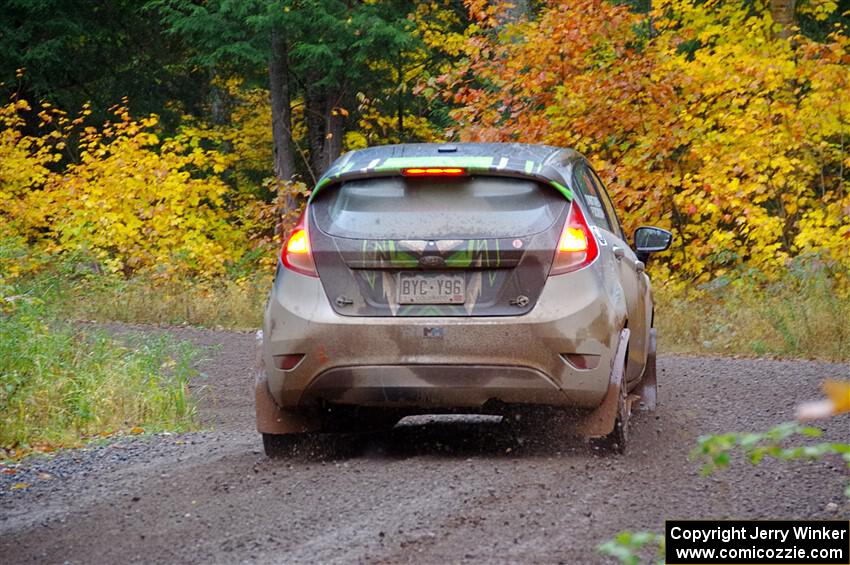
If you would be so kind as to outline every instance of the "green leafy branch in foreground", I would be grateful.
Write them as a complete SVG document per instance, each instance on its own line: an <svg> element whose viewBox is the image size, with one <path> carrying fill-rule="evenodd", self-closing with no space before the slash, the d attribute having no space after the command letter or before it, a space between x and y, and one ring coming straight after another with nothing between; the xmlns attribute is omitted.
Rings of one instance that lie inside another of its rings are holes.
<svg viewBox="0 0 850 565"><path fill-rule="evenodd" d="M697 447L692 450L691 459L703 459L702 475L707 476L729 465L732 453L740 449L754 466L767 458L786 461L801 460L819 460L830 454L840 455L850 469L850 444L838 442L825 442L814 444L783 447L782 443L792 437L816 438L822 436L822 430L795 422L787 422L778 425L765 432L757 433L750 432L707 435L699 438ZM598 553L615 558L623 565L636 565L641 562L641 557L648 547L656 546L656 555L662 564L665 551L665 540L663 535L652 532L642 531L635 532L624 531L597 547ZM850 499L850 483L843 492Z"/></svg>
<svg viewBox="0 0 850 565"><path fill-rule="evenodd" d="M826 442L809 445L782 447L782 442L794 436L813 438L823 435L820 429L793 422L787 422L778 425L768 431L760 433L731 433L703 436L699 438L698 445L691 453L692 458L705 460L701 473L706 476L717 470L729 466L731 452L740 449L753 465L758 464L766 457L784 461L799 460L818 460L829 454L840 454L850 469L850 444L837 442ZM850 483L843 492L850 499Z"/></svg>
<svg viewBox="0 0 850 565"><path fill-rule="evenodd" d="M640 555L645 547L657 546L657 551L658 563L663 565L665 552L665 539L663 535L652 532L641 531L637 532L626 531L618 533L613 539L609 540L598 546L597 550L604 555L617 558L622 565L637 565L640 561Z"/></svg>

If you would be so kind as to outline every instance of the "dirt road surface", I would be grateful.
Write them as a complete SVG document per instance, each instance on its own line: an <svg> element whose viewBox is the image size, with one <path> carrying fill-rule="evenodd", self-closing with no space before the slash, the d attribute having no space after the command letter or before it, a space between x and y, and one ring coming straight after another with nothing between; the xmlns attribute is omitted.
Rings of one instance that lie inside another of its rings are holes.
<svg viewBox="0 0 850 565"><path fill-rule="evenodd" d="M688 455L700 434L763 429L792 418L796 401L820 396L819 383L827 377L850 377L849 366L811 362L663 356L659 359L660 403L657 413L638 416L632 427L632 443L626 455L601 455L556 428L537 434L515 429L495 419L455 417L406 421L387 434L356 437L323 438L302 446L297 454L280 460L267 460L253 426L253 334L182 329L169 332L202 346L201 416L208 431L127 439L108 445L63 453L51 459L32 459L13 475L0 475L0 563L21 563L589 563L606 562L594 548L623 529L662 530L666 518L850 518L850 507L842 492L849 477L843 463L835 458L815 463L768 462L758 466L735 460L730 469L704 479ZM826 438L850 438L850 417L825 422ZM11 489L16 482L30 483L29 489Z"/></svg>

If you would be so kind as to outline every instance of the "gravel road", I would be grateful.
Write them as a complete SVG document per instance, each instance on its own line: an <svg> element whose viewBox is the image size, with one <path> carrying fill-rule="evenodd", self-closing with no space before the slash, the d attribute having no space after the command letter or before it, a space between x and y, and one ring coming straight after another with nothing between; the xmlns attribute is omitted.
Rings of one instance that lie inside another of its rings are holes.
<svg viewBox="0 0 850 565"><path fill-rule="evenodd" d="M815 463L766 463L756 467L736 460L729 469L704 479L688 454L700 434L761 429L791 419L796 401L820 397L819 383L827 377L850 378L850 366L817 362L662 356L659 361L660 409L633 422L631 447L626 455L601 455L557 430L518 430L490 417L420 418L403 422L388 434L315 439L287 459L267 460L253 426L253 334L185 329L167 331L201 346L205 352L199 379L202 417L208 431L123 439L109 445L66 452L51 458L30 459L13 475L0 474L0 563L304 563L308 562L433 563L606 563L593 548L623 529L661 530L667 518L850 518L850 505L841 494L849 474L837 458ZM850 438L850 418L844 416L824 424L828 439ZM29 489L11 489L16 482L30 483Z"/></svg>

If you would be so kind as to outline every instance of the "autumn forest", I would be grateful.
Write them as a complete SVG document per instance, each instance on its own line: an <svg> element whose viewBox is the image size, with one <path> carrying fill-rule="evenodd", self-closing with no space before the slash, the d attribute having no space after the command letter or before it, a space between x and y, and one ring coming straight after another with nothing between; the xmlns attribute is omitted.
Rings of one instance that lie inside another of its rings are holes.
<svg viewBox="0 0 850 565"><path fill-rule="evenodd" d="M19 281L64 262L73 272L92 270L113 281L145 280L145 285L242 286L271 275L280 243L316 180L342 152L377 144L424 141L516 141L572 147L587 155L609 187L627 233L648 222L672 230L675 245L649 265L659 292L686 299L735 287L781 290L792 295L817 283L829 297L847 291L850 244L850 5L847 0L563 0L499 2L476 0L389 1L273 0L122 0L108 3L36 0L2 3L0 70L4 100L0 112L0 270L7 292Z"/></svg>

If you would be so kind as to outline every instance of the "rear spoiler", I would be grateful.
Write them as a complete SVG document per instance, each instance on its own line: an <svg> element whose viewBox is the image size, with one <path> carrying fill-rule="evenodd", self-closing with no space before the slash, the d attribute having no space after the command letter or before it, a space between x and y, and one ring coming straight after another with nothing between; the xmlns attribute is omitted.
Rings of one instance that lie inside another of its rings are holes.
<svg viewBox="0 0 850 565"><path fill-rule="evenodd" d="M535 180L553 187L557 190L569 201L573 201L573 195L561 173L560 169L540 162L502 157L470 157L450 155L440 156L392 157L368 161L356 158L358 152L352 152L335 162L332 166L319 180L311 193L308 202L311 202L319 191L349 180L403 175L406 169L419 168L463 168L467 175L481 175L518 178Z"/></svg>

